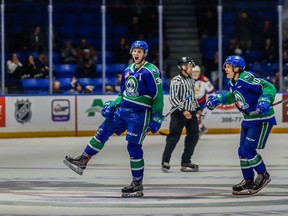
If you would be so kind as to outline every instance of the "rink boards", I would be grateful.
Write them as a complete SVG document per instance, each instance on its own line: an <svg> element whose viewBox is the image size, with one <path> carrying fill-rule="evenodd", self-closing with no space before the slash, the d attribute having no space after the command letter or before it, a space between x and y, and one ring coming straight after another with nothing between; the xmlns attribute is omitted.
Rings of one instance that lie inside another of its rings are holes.
<svg viewBox="0 0 288 216"><path fill-rule="evenodd" d="M80 95L28 96L23 95L19 96L14 96L0 97L0 138L11 137L34 137L49 136L53 137L60 136L85 136L93 135L98 127L104 120L100 112L101 108L106 101L115 100L116 95ZM203 111L205 116L203 120L205 124L209 129L209 133L238 133L242 119L242 115L233 104L228 106L219 106L213 111L207 110ZM288 133L288 103L286 102L278 105L274 106L277 123L273 130L274 133ZM164 100L164 115L170 110L169 95L165 95ZM169 117L162 123L161 132L167 132L169 127L170 118ZM288 97L288 94L277 94L275 102Z"/></svg>

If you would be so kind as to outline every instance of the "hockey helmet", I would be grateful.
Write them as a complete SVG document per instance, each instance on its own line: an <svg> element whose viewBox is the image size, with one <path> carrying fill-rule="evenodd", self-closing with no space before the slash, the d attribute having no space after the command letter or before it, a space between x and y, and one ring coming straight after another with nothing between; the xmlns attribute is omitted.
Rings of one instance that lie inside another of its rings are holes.
<svg viewBox="0 0 288 216"><path fill-rule="evenodd" d="M194 66L192 70L192 75L195 80L199 79L201 71L201 70L200 66L196 65L195 64L195 68Z"/></svg>
<svg viewBox="0 0 288 216"><path fill-rule="evenodd" d="M235 56L229 56L225 61L223 65L223 69L225 69L226 65L228 64L232 65L232 69L233 68L239 67L240 70L244 71L246 66L245 60L240 56L239 56L233 55Z"/></svg>
<svg viewBox="0 0 288 216"><path fill-rule="evenodd" d="M190 62L193 66L194 68L195 66L195 64L193 60L189 57L183 57L178 61L177 65L179 70L182 70L182 66L183 66L187 67L189 63L190 65Z"/></svg>
<svg viewBox="0 0 288 216"><path fill-rule="evenodd" d="M146 42L145 41L141 41L137 40L139 41L135 41L132 45L130 49L130 54L132 54L132 50L135 48L143 49L145 54L145 57L148 53L148 46Z"/></svg>

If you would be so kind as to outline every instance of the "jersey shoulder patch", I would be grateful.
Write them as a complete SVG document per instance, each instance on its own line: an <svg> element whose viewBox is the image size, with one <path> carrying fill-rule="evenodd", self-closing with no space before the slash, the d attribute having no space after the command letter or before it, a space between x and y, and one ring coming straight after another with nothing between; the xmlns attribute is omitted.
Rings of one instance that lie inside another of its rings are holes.
<svg viewBox="0 0 288 216"><path fill-rule="evenodd" d="M200 80L204 82L208 82L209 80L206 76L202 75L200 78Z"/></svg>

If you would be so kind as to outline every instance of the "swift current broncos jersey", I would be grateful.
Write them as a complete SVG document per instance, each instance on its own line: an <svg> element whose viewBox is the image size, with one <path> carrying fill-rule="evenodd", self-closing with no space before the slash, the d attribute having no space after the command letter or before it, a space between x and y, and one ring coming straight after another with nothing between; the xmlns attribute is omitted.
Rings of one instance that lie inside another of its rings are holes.
<svg viewBox="0 0 288 216"><path fill-rule="evenodd" d="M258 115L260 114L249 115L244 113L249 113L255 111L258 103L258 99L259 99L261 95L266 95L270 96L273 104L276 93L276 89L273 84L263 79L258 77L254 74L250 72L245 71L240 74L239 79L235 81L231 79L229 80L228 85L230 91L225 94L225 104L230 104L234 103L243 110L246 112L243 113L244 119L242 124L246 125L257 124L264 122L268 122L272 124L276 124L276 121L273 107L271 106L269 113L265 115Z"/></svg>
<svg viewBox="0 0 288 216"><path fill-rule="evenodd" d="M151 110L155 113L161 114L162 116L164 100L163 95L163 87L160 73L158 68L154 65L146 61L139 69L135 69L135 63L129 65L124 71L122 75L121 88L122 97L121 106L133 109L134 110Z"/></svg>

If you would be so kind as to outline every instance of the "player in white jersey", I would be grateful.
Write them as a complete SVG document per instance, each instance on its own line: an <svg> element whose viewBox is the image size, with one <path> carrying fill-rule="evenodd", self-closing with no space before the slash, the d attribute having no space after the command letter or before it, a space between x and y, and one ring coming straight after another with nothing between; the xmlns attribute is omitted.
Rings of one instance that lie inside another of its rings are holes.
<svg viewBox="0 0 288 216"><path fill-rule="evenodd" d="M196 65L192 70L192 75L195 81L195 88L194 86L197 101L203 113L205 113L203 111L206 106L205 107L206 102L206 98L208 98L208 96L212 95L215 93L215 89L213 85L207 77L203 75L201 75L201 70L200 66ZM200 136L208 132L208 130L203 124L201 116L199 116L198 121L199 126L199 130Z"/></svg>

